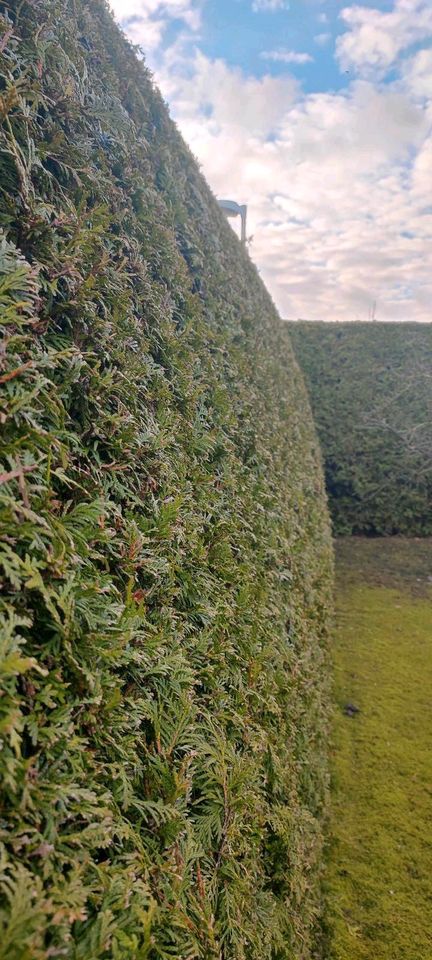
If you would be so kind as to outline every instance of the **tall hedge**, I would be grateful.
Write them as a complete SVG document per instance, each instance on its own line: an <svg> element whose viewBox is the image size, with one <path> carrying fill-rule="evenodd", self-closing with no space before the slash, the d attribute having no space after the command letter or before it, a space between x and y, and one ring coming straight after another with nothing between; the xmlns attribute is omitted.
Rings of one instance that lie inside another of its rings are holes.
<svg viewBox="0 0 432 960"><path fill-rule="evenodd" d="M287 324L295 351L306 378L324 457L327 488L335 532L342 533L432 535L432 324L371 322L325 323L299 321Z"/></svg>
<svg viewBox="0 0 432 960"><path fill-rule="evenodd" d="M1 427L1 617L0 960L145 960L257 960L312 957L320 901L321 818L326 792L326 615L331 562L328 525L316 439L303 382L275 309L251 262L227 224L144 67L113 22L103 0L24 0L0 4L0 175Z"/></svg>

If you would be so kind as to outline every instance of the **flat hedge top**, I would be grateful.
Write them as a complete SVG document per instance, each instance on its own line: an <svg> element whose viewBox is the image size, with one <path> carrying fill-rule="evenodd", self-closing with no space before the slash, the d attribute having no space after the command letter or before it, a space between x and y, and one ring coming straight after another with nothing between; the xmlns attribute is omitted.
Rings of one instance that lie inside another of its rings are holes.
<svg viewBox="0 0 432 960"><path fill-rule="evenodd" d="M219 958L309 958L320 904L321 812L326 796L326 615L331 562L328 525L318 451L306 393L285 332L257 272L232 233L144 69L99 0L27 0L0 4L0 296L2 325L0 515L1 633L0 960Z"/></svg>

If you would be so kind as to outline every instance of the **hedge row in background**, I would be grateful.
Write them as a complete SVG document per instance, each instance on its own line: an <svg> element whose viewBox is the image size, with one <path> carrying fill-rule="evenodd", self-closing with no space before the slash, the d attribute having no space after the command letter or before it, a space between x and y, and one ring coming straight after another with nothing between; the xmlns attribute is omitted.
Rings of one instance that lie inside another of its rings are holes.
<svg viewBox="0 0 432 960"><path fill-rule="evenodd" d="M305 390L284 330L256 271L225 221L144 69L99 0L27 0L1 4L0 299L4 335L1 358L1 646L0 953L1 960L89 960L310 958L319 907L322 811L326 792L326 615L330 567L329 533L316 440Z"/></svg>
<svg viewBox="0 0 432 960"><path fill-rule="evenodd" d="M327 489L336 533L432 535L432 324L398 323L333 323L297 322L288 324L294 348L307 381L325 463Z"/></svg>

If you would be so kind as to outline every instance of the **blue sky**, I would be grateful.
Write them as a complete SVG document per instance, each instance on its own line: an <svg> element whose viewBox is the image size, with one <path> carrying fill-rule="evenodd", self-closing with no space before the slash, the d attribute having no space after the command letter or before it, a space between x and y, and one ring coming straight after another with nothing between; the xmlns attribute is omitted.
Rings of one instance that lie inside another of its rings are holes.
<svg viewBox="0 0 432 960"><path fill-rule="evenodd" d="M264 52L285 50L307 54L312 59L306 63L297 65L291 63L291 67L302 80L305 89L309 91L330 88L337 88L346 83L345 73L339 69L334 57L334 44L336 36L343 31L343 25L338 17L342 5L335 0L324 4L294 0L289 7L252 12L250 0L209 0L204 9L200 42L200 47L210 58L223 58L228 64L240 66L246 72L260 77L267 73L277 76L286 72L287 66L283 60L273 60L263 57ZM168 44L181 27L181 22L177 19L165 39Z"/></svg>
<svg viewBox="0 0 432 960"><path fill-rule="evenodd" d="M331 319L367 319L374 302L378 318L431 320L432 140L432 0L364 0L355 4L338 0L168 0L111 0L114 14L132 40L139 43L176 120L216 194L248 203L251 253L283 316Z"/></svg>

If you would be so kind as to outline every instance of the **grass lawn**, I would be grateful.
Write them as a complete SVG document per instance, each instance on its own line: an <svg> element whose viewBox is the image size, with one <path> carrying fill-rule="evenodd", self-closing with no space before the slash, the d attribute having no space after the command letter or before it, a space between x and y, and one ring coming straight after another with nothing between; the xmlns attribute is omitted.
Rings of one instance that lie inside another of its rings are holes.
<svg viewBox="0 0 432 960"><path fill-rule="evenodd" d="M337 543L337 625L334 649L336 707L334 720L332 754L333 792L327 885L328 910L325 960L432 960L432 540L350 538Z"/></svg>

